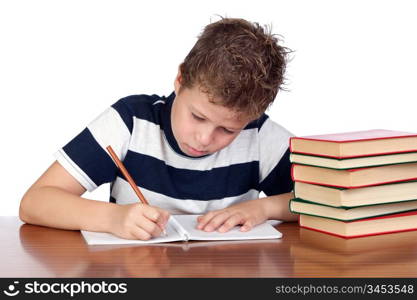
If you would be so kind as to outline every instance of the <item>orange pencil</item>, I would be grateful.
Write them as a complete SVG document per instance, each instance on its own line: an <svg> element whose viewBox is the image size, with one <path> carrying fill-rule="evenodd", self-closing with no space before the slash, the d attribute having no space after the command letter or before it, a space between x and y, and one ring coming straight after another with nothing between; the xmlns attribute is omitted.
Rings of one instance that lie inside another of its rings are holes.
<svg viewBox="0 0 417 300"><path fill-rule="evenodd" d="M106 147L106 148L109 153L120 170L125 178L126 178L128 182L140 200L143 204L149 205L149 203L148 202L139 189L133 179L129 173L110 145ZM161 228L163 231L163 235L167 235L165 229Z"/></svg>
<svg viewBox="0 0 417 300"><path fill-rule="evenodd" d="M123 164L117 156L115 152L113 150L111 146L107 146L106 148L110 154L116 164L136 194L139 198L142 203L145 204L149 205L148 201L145 198L135 183L133 179Z"/></svg>

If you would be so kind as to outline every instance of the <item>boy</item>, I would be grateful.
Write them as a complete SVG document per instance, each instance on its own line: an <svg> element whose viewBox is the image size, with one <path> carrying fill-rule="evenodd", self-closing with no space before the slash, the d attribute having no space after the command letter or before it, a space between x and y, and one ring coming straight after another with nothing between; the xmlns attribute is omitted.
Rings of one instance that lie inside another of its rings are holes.
<svg viewBox="0 0 417 300"><path fill-rule="evenodd" d="M137 95L121 99L105 111L77 136L55 154L57 159L23 196L20 207L20 217L24 222L65 229L109 232L123 238L146 240L160 235L171 213L202 214L198 226L200 230L225 232L237 225L242 225L241 230L246 231L268 219L295 220L295 216L288 211L288 204L293 186L291 182L288 144L291 134L268 118L263 112L273 101L283 81L286 61L287 49L278 45L276 38L257 24L240 19L225 18L207 26L180 67L174 83L174 92L168 97ZM110 144L129 171L150 205L142 205L105 150ZM91 191L106 182L111 182L110 203L90 200L80 197L86 190ZM262 190L268 197L258 198Z"/></svg>

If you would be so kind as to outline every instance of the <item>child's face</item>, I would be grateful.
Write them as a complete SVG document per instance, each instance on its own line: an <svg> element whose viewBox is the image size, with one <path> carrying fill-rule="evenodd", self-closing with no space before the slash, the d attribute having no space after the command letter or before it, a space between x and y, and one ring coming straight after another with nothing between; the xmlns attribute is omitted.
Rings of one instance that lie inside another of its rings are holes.
<svg viewBox="0 0 417 300"><path fill-rule="evenodd" d="M201 92L198 86L191 88L183 88L179 94L181 76L179 73L175 81L175 87L176 97L172 106L171 119L172 128L174 136L181 150L188 155L196 157L202 156L216 152L228 146L237 136L240 132L251 120L243 117L232 110L218 104L211 103L206 93Z"/></svg>

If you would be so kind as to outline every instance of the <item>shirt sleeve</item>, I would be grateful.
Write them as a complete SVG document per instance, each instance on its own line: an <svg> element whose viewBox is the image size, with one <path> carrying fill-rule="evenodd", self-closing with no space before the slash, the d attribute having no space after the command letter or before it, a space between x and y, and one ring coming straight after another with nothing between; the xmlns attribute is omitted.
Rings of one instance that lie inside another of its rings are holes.
<svg viewBox="0 0 417 300"><path fill-rule="evenodd" d="M117 174L117 167L105 148L110 145L118 156L122 161L126 155L128 148L131 135L131 130L129 122L129 110L119 101L107 109L94 120L81 132L64 146L55 153L56 160L88 191L91 192L102 184L114 181Z"/></svg>
<svg viewBox="0 0 417 300"><path fill-rule="evenodd" d="M293 182L291 176L291 164L289 158L290 153L289 148L289 138L294 135L275 122L268 118L259 130L259 147L260 151L259 176L260 180L259 187L260 191L262 191L268 196L291 192L293 189Z"/></svg>

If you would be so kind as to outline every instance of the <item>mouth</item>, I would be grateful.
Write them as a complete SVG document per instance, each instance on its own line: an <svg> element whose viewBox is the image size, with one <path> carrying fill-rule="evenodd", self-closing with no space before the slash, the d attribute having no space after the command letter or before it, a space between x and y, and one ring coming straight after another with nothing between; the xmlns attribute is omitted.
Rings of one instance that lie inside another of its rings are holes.
<svg viewBox="0 0 417 300"><path fill-rule="evenodd" d="M202 156L208 154L208 151L202 151L194 148L186 144L185 143L187 151L188 152L190 152L188 153L194 156Z"/></svg>

